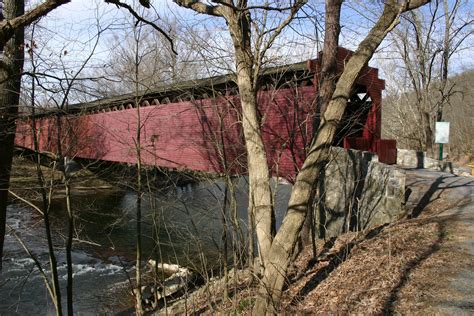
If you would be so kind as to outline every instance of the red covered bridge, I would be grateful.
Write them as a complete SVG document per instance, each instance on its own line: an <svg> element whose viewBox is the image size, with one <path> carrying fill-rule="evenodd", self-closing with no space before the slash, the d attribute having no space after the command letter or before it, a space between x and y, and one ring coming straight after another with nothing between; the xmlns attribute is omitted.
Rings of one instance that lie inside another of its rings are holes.
<svg viewBox="0 0 474 316"><path fill-rule="evenodd" d="M16 145L33 149L32 124L34 120L39 137L39 151L56 152L61 145L62 154L69 157L135 164L137 160L137 127L141 128L140 146L143 165L177 169L187 169L218 173L229 171L235 173L245 173L245 149L241 127L241 112L237 86L228 75L170 85L143 92L138 97L132 94L69 106L61 111L49 111L18 122ZM305 147L310 142L313 131L315 96L316 98L319 66L318 60L312 60L306 63L300 63L268 70L261 77L261 87L258 94L258 109L261 116L263 135L268 161L273 174L282 176L292 181L305 157ZM358 80L334 145L377 152L381 161L393 164L396 155L395 142L381 140L381 95L385 82L378 78L378 69L366 67ZM338 66L341 71L352 52L340 48L338 54Z"/></svg>

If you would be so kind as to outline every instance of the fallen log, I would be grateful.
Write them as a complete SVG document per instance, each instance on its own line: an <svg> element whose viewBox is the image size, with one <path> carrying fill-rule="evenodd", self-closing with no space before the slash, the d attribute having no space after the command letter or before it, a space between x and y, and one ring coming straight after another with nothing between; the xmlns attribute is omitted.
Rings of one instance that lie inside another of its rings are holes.
<svg viewBox="0 0 474 316"><path fill-rule="evenodd" d="M151 267L170 276L158 284L143 286L141 290L144 305L146 310L154 310L158 306L158 302L169 297L173 297L187 288L196 278L198 274L187 268L174 264L159 263L157 264L155 260L149 260L148 263Z"/></svg>
<svg viewBox="0 0 474 316"><path fill-rule="evenodd" d="M155 263L157 262L151 258L149 261L148 259L148 264L154 269L156 269L168 275L172 275L177 273L181 273L190 272L189 268L182 267L176 264L159 263Z"/></svg>

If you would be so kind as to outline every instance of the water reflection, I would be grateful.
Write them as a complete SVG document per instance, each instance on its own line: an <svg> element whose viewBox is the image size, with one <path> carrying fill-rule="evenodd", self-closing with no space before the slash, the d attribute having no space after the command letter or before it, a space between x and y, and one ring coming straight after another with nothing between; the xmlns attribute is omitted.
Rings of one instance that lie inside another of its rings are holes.
<svg viewBox="0 0 474 316"><path fill-rule="evenodd" d="M131 271L135 254L136 202L136 193L131 190L113 191L114 192L74 193L73 200L76 217L76 230L78 239L74 244L74 278L75 308L78 313L110 311L111 306L117 306L117 299L113 289L127 284L127 277L124 271ZM144 258L161 257L163 261L185 265L200 265L202 251L209 268L218 263L221 244L221 217L224 200L225 183L221 180L190 184L170 190L145 193L142 201ZM46 314L53 313L54 309L41 279L32 262L16 240L10 235L6 238L4 271L0 278L0 312L24 314L37 313ZM47 266L48 258L41 217L31 209L13 203L8 210L8 222L18 233L43 263ZM65 256L63 251L66 215L64 201L56 200L52 208L52 223L56 233L54 238L58 251L59 270L64 288L66 270L65 265ZM242 229L246 227L248 197L246 178L238 178L236 182L237 213ZM277 225L281 222L289 196L289 186L274 184L277 215Z"/></svg>

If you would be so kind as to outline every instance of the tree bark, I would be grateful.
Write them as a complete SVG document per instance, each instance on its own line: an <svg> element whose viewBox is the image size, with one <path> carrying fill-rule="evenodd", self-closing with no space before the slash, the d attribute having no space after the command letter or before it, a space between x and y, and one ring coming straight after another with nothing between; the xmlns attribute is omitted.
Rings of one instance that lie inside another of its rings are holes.
<svg viewBox="0 0 474 316"><path fill-rule="evenodd" d="M24 28L20 27L15 30L12 36L3 49L3 56L0 56L0 151L0 271L2 266L3 251L8 199L8 192L13 154L13 149L15 136L21 81L21 76L24 60L23 44L24 40ZM24 0L6 0L4 3L4 16L6 20L12 19L24 13Z"/></svg>
<svg viewBox="0 0 474 316"><path fill-rule="evenodd" d="M313 124L313 131L316 132L320 124L321 118L324 114L328 104L334 92L336 86L337 70L337 53L339 41L340 29L340 16L343 0L326 0L325 9L325 30L324 43L321 61L320 73L317 74L318 82L318 93L316 105L316 115ZM308 220L306 220L301 234L302 247L305 247L309 238L309 233L315 236L315 226L312 219L317 217L311 213ZM314 187L311 197L309 201L311 210L313 213L312 204L316 191ZM310 238L313 244L313 253L316 254L315 242L314 238Z"/></svg>
<svg viewBox="0 0 474 316"><path fill-rule="evenodd" d="M24 10L24 5L20 14L13 16L8 16L4 13L5 20L0 23L0 46L4 46L12 37L16 35L17 30L20 30L29 25L33 22L52 11L58 7L71 1L69 0L49 0L38 5L29 11L25 13ZM17 4L18 6L24 4L24 0L19 0ZM5 0L5 13L8 9L7 8L7 4L10 0Z"/></svg>
<svg viewBox="0 0 474 316"><path fill-rule="evenodd" d="M313 139L308 155L294 185L290 199L287 214L272 244L264 276L259 289L259 293L253 311L254 315L274 314L278 309L287 270L300 231L308 211L308 203L314 182L324 166L324 162L328 159L329 150L351 94L355 82L363 69L371 58L376 49L392 28L398 24L398 20L401 13L407 10L416 8L415 3L421 5L429 1L414 1L409 4L399 4L394 0L390 0L385 3L383 12L379 19L348 62L337 84L321 123L318 132Z"/></svg>
<svg viewBox="0 0 474 316"><path fill-rule="evenodd" d="M333 94L336 86L337 66L337 50L339 41L340 27L340 16L343 0L326 0L325 11L325 33L323 51L321 61L321 73L319 74L318 105L317 111L322 117Z"/></svg>
<svg viewBox="0 0 474 316"><path fill-rule="evenodd" d="M251 40L250 13L230 11L226 18L234 45L236 61L236 72L242 110L242 123L247 154L247 161L249 180L249 193L251 202L248 208L249 214L254 214L255 225L261 266L264 267L268 256L273 238L272 231L272 215L273 209L269 179L269 172L266 154L261 131L261 124L257 112L257 88L254 83L253 70L255 60L252 53Z"/></svg>

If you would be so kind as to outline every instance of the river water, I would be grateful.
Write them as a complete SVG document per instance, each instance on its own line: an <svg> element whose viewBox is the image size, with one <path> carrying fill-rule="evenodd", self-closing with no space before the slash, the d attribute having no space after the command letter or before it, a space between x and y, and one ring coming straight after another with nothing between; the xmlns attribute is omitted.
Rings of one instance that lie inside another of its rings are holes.
<svg viewBox="0 0 474 316"><path fill-rule="evenodd" d="M75 312L83 314L112 313L128 308L131 296L127 295L129 287L127 274L134 276L136 192L127 190L96 192L75 192L72 199L76 215L75 227L78 238L73 244L74 298ZM164 262L175 263L196 268L212 268L218 263L219 257L220 238L222 229L221 218L225 184L222 180L217 180L210 182L202 182L143 195L143 232L144 258L160 256ZM6 235L3 271L0 277L0 315L37 315L54 314L54 309L43 280L34 263L11 232ZM41 262L48 275L48 255L42 218L34 209L15 202L8 207L7 223ZM65 302L66 262L64 249L65 215L64 201L56 200L51 210L54 235L64 306ZM248 198L245 177L237 180L238 215L244 228L246 223ZM277 226L281 221L288 201L290 186L274 184L276 193Z"/></svg>

